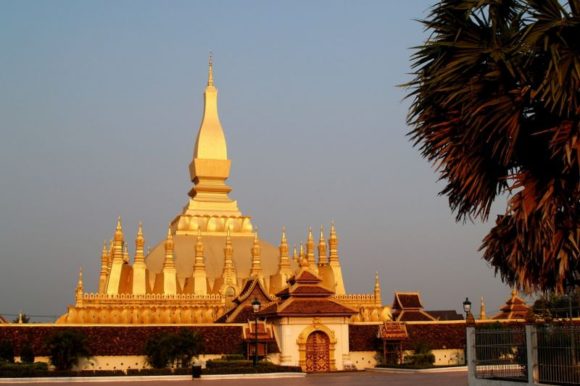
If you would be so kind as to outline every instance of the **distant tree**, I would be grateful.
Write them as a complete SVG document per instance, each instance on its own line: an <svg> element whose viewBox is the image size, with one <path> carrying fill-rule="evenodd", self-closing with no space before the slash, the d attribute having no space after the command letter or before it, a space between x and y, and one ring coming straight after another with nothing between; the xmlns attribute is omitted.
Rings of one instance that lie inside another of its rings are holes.
<svg viewBox="0 0 580 386"><path fill-rule="evenodd" d="M190 366L193 359L199 355L204 349L204 344L202 336L196 332L186 329L180 329L173 339L174 343L171 358L177 368L178 367L184 368Z"/></svg>
<svg viewBox="0 0 580 386"><path fill-rule="evenodd" d="M176 333L168 333L166 332L157 334L150 337L145 346L145 352L148 363L154 368L167 368L170 364L176 367L189 367L193 358L200 354L204 350L203 339L199 334L188 329L181 329Z"/></svg>
<svg viewBox="0 0 580 386"><path fill-rule="evenodd" d="M34 363L35 357L34 351L32 346L30 342L26 341L23 345L20 350L20 359L22 363Z"/></svg>
<svg viewBox="0 0 580 386"><path fill-rule="evenodd" d="M54 333L46 342L49 353L51 363L55 366L57 370L68 370L77 364L81 358L85 358L90 356L90 353L88 349L86 336L81 332L74 330L65 330Z"/></svg>
<svg viewBox="0 0 580 386"><path fill-rule="evenodd" d="M8 340L0 340L0 362L4 361L5 362L13 363L14 361L14 351L12 342Z"/></svg>
<svg viewBox="0 0 580 386"><path fill-rule="evenodd" d="M22 318L22 323L29 323L30 321L30 317L27 315L23 313L15 318L12 322L15 323L20 323L20 318Z"/></svg>
<svg viewBox="0 0 580 386"><path fill-rule="evenodd" d="M577 317L579 315L580 305L580 291L575 290L563 295L549 292L542 295L533 303L533 310L535 314L542 317L561 318Z"/></svg>
<svg viewBox="0 0 580 386"><path fill-rule="evenodd" d="M430 15L422 22L430 35L426 42L417 48L413 56L414 79L408 85L412 102L407 122L412 125L411 140L425 158L434 163L446 185L441 194L446 195L457 220L487 219L493 202L500 196L507 196L507 208L484 239L481 248L483 255L505 282L525 290L550 290L561 292L579 282L580 274L580 0L571 0L564 4L557 0L442 0L432 8Z"/></svg>

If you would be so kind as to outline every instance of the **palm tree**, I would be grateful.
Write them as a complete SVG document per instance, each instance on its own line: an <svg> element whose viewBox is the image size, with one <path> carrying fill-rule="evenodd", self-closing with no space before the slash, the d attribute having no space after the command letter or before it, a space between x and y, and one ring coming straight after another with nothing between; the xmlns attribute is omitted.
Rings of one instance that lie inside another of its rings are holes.
<svg viewBox="0 0 580 386"><path fill-rule="evenodd" d="M407 85L412 102L407 122L413 127L408 135L421 154L435 165L446 185L441 194L446 195L458 221L487 220L493 201L507 197L506 212L500 215L481 245L483 256L508 284L527 290L551 290L562 292L580 278L580 0L571 0L565 5L556 0L442 0L432 8L428 18L422 22L431 36L417 48L412 58L414 79Z"/></svg>

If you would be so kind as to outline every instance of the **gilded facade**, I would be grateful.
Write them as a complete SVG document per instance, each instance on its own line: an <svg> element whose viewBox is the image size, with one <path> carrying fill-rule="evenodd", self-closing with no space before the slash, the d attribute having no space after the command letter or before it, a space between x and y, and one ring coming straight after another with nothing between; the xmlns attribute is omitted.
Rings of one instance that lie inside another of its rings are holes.
<svg viewBox="0 0 580 386"><path fill-rule="evenodd" d="M299 271L299 261L307 261L309 269L321 278L322 284L334 292L336 300L358 311L352 318L356 321L376 321L390 318L389 308L382 306L377 274L373 293L357 295L346 294L338 248L339 239L333 223L327 235L322 228L316 241L311 228L303 245L291 254L284 229L278 247L260 239L250 217L241 212L236 201L230 198L231 187L227 185L231 167L224 131L219 120L216 89L213 78L213 66L210 58L207 84L204 95L204 110L189 169L192 185L187 202L182 211L171 221L164 241L146 252L143 226L139 224L136 236L134 257L129 255L127 238L119 217L110 243L104 243L100 258L101 266L97 293L85 293L82 272L76 289L75 302L56 322L64 324L184 324L213 322L230 308L232 302L249 279L258 278L271 296L288 286L287 281Z"/></svg>

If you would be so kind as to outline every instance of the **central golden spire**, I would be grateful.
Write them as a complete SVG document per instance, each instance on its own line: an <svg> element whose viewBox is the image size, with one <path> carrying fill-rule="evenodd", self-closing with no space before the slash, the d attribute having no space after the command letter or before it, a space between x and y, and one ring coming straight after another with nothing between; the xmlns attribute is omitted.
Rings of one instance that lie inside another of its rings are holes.
<svg viewBox="0 0 580 386"><path fill-rule="evenodd" d="M208 65L208 78L204 94L204 104L203 115L193 151L193 158L189 166L190 178L194 185L189 192L190 199L182 214L177 216L172 222L172 228L175 235L196 235L199 229L205 235L212 233L220 233L225 236L226 228L231 226L231 231L236 234L251 235L253 228L249 217L243 216L238 207L237 202L229 197L231 189L226 182L230 174L231 162L228 158L226 139L218 114L217 97L218 91L214 84L213 61L210 53ZM215 218L227 218L227 221L216 221ZM207 220L209 215L211 221Z"/></svg>
<svg viewBox="0 0 580 386"><path fill-rule="evenodd" d="M212 56L210 55L208 67L208 80L204 95L204 111L194 150L194 163L196 159L219 160L227 160L227 147L224 132L219 119L217 104L217 97L218 91L213 82L213 63ZM224 177L227 178L229 175L229 167L227 173ZM192 180L196 177L192 174Z"/></svg>

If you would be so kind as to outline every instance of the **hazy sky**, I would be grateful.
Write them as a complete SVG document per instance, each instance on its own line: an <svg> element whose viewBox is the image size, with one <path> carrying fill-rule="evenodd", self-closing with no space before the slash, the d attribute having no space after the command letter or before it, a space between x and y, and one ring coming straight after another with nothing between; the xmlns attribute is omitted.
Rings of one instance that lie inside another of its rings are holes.
<svg viewBox="0 0 580 386"><path fill-rule="evenodd" d="M384 302L391 304L394 291L420 290L427 309L458 309L467 295L478 306L480 296L485 296L489 314L497 310L510 293L476 251L490 224L456 224L444 197L436 195L443 188L432 168L409 143L407 136L405 90L396 86L408 80L410 49L427 37L416 19L424 17L433 0L377 1L30 1L1 1L0 11L0 314L61 314L72 301L79 267L84 266L86 289L92 291L97 287L102 242L111 238L117 216L121 215L129 245L133 245L138 221L143 221L147 245L154 245L164 237L167 225L186 203L190 184L188 169L201 116L209 50L214 52L215 83L219 90L219 107L232 161L230 184L242 212L253 217L261 236L277 246L282 225L286 225L290 243L304 241L309 224L315 229L334 220L340 237L340 255L348 293L372 292L375 270L380 272Z"/></svg>

